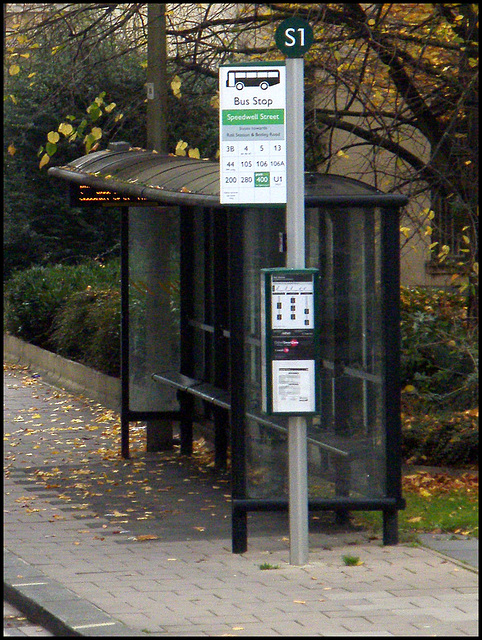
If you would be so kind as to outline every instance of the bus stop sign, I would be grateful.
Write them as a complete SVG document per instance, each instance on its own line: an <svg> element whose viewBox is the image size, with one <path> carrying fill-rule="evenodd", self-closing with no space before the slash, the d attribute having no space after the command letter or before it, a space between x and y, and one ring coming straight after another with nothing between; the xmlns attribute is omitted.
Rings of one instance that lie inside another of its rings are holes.
<svg viewBox="0 0 482 640"><path fill-rule="evenodd" d="M278 27L275 34L275 39L277 47L289 58L301 58L309 49L313 41L313 30L307 21L296 17L285 19Z"/></svg>

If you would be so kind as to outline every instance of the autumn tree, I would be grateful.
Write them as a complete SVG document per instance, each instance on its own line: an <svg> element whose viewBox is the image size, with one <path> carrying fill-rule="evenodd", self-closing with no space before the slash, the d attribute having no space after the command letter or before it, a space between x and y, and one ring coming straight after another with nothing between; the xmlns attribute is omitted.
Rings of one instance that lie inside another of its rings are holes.
<svg viewBox="0 0 482 640"><path fill-rule="evenodd" d="M402 228L407 242L419 236L429 243L433 253L432 268L452 269L454 283L460 275L473 300L471 312L475 315L478 281L478 6L464 3L433 4L425 3L371 4L345 3L231 3L199 4L166 4L166 25L172 118L168 119L170 147L173 153L181 138L206 156L213 156L217 123L216 100L217 67L224 62L282 58L273 38L280 21L295 14L309 21L315 33L314 43L305 58L306 88L306 161L307 169L345 173L371 182L385 192L404 192L411 196L410 220ZM145 54L148 25L145 3L100 4L88 3L59 5L39 2L36 16L28 14L33 5L24 5L23 16L7 41L7 65L26 66L22 57L43 33L48 33L52 51L67 51L76 64L75 83L88 86L101 68L106 82L109 76L105 62L123 58L133 51ZM98 45L114 35L116 44L97 58ZM128 95L132 103L140 105L145 99L143 88ZM121 109L128 123L132 110L126 100ZM107 123L102 145L110 137ZM416 205L422 195L427 205ZM142 147L142 135L134 142Z"/></svg>

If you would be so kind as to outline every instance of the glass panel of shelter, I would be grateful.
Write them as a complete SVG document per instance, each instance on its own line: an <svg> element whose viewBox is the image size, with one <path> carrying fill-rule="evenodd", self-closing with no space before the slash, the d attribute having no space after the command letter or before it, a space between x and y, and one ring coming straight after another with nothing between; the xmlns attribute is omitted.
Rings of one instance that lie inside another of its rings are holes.
<svg viewBox="0 0 482 640"><path fill-rule="evenodd" d="M177 409L175 393L171 388L152 381L152 373L160 370L179 367L180 322L179 275L179 211L177 207L129 207L129 215L129 365L129 407L131 411L168 411Z"/></svg>
<svg viewBox="0 0 482 640"><path fill-rule="evenodd" d="M380 258L380 214L372 209L333 209L313 208L306 211L306 266L320 269L320 311L322 356L320 370L321 410L319 415L307 418L309 441L309 497L377 497L385 495L385 449L382 413L382 374ZM260 268L285 266L285 255L280 249L280 240L284 232L284 212L280 210L250 209L244 214L245 350L247 493L249 498L286 498L288 489L287 460L287 418L278 416L272 419L280 428L275 429L249 417L261 409Z"/></svg>

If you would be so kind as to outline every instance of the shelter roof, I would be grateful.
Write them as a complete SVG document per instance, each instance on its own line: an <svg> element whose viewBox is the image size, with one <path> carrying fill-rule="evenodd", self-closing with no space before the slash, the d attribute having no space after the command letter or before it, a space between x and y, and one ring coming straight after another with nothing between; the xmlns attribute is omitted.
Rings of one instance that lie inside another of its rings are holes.
<svg viewBox="0 0 482 640"><path fill-rule="evenodd" d="M220 206L219 162L195 159L158 153L137 148L123 148L119 150L103 150L83 156L63 166L50 168L48 172L51 176L98 189L106 189L122 194L141 197L161 204L215 206ZM383 193L372 186L345 176L317 173L305 173L306 206L323 204L352 206L403 206L407 200L405 196Z"/></svg>

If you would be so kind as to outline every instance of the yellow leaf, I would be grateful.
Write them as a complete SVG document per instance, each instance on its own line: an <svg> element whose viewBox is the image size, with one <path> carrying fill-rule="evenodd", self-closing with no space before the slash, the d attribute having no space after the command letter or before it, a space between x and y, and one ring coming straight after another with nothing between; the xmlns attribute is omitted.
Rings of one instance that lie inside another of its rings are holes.
<svg viewBox="0 0 482 640"><path fill-rule="evenodd" d="M422 516L415 516L417 517L413 517L407 520L407 522L412 523L420 522L422 518L420 517Z"/></svg>
<svg viewBox="0 0 482 640"><path fill-rule="evenodd" d="M48 133L47 137L48 141L54 144L58 142L60 138L58 132L52 131Z"/></svg>
<svg viewBox="0 0 482 640"><path fill-rule="evenodd" d="M111 103L105 107L105 111L108 113L109 113L115 108L116 104L116 103L113 102Z"/></svg>
<svg viewBox="0 0 482 640"><path fill-rule="evenodd" d="M154 535L138 535L140 536L136 536L136 540L139 541L153 540L158 539L158 536Z"/></svg>
<svg viewBox="0 0 482 640"><path fill-rule="evenodd" d="M405 392L410 393L415 391L415 387L412 385L406 385L403 390L403 392Z"/></svg>
<svg viewBox="0 0 482 640"><path fill-rule="evenodd" d="M73 130L73 126L71 124L67 123L61 123L58 128L58 131L66 137L72 134Z"/></svg>
<svg viewBox="0 0 482 640"><path fill-rule="evenodd" d="M192 149L191 147L188 152L188 156L191 158L201 159L200 158L200 153L198 148Z"/></svg>
<svg viewBox="0 0 482 640"><path fill-rule="evenodd" d="M98 127L93 127L91 131L91 134L94 138L96 140L100 139L102 136L102 130Z"/></svg>
<svg viewBox="0 0 482 640"><path fill-rule="evenodd" d="M296 603L301 604L306 604L306 601L300 600L295 600L292 602Z"/></svg>
<svg viewBox="0 0 482 640"><path fill-rule="evenodd" d="M13 64L9 69L9 74L12 76L17 75L20 71L20 66L16 64Z"/></svg>
<svg viewBox="0 0 482 640"><path fill-rule="evenodd" d="M181 94L180 90L181 84L181 79L176 75L171 82L171 88L173 92L173 93L176 97L180 98L182 94Z"/></svg>
<svg viewBox="0 0 482 640"><path fill-rule="evenodd" d="M370 26L374 26L376 23L374 19L369 19L368 21L368 25Z"/></svg>
<svg viewBox="0 0 482 640"><path fill-rule="evenodd" d="M183 141L184 140L179 140L176 146L175 153L175 155L181 156L185 156L186 154L186 149L188 145L188 143Z"/></svg>
<svg viewBox="0 0 482 640"><path fill-rule="evenodd" d="M13 143L11 143L8 147L7 149L8 153L12 156L16 153L16 149Z"/></svg>
<svg viewBox="0 0 482 640"><path fill-rule="evenodd" d="M18 101L15 95L11 94L10 93L10 98L13 103L16 104L18 103Z"/></svg>

